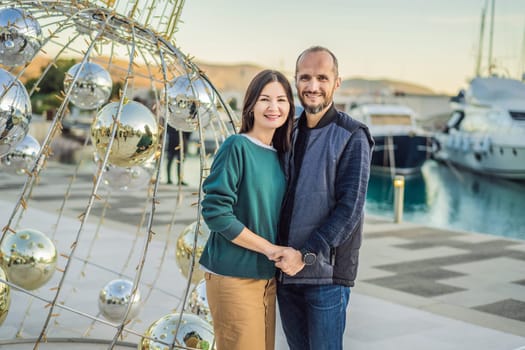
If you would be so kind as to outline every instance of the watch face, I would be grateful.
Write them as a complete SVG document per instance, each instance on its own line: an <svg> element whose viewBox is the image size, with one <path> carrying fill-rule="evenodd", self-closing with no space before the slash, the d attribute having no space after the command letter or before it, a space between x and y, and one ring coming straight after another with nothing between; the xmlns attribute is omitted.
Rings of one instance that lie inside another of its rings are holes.
<svg viewBox="0 0 525 350"><path fill-rule="evenodd" d="M316 259L316 255L313 253L305 253L303 257L303 261L305 264L306 265L311 265L315 263Z"/></svg>

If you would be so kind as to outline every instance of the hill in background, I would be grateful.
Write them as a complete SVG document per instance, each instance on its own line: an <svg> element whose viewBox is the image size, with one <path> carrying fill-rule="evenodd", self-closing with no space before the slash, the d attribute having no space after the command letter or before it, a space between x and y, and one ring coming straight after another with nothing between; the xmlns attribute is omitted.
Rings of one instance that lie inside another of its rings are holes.
<svg viewBox="0 0 525 350"><path fill-rule="evenodd" d="M392 94L421 95L435 95L434 91L426 87L413 83L387 79L372 80L361 78L344 79L341 86L341 93L354 94L379 93L383 92L387 94L391 93Z"/></svg>
<svg viewBox="0 0 525 350"><path fill-rule="evenodd" d="M398 93L410 95L432 95L436 94L432 89L413 83L388 79L381 79L373 80L362 78L348 78L343 80L339 93L342 94L355 95L381 93ZM224 91L237 91L244 92L250 81L257 73L265 68L257 65L249 64L224 65L204 63L197 63L219 90ZM293 80L293 74L287 74L289 79Z"/></svg>
<svg viewBox="0 0 525 350"><path fill-rule="evenodd" d="M253 64L230 64L232 65L196 62L199 67L208 77L219 91L229 92L234 91L243 94L252 78L260 71L266 68ZM339 93L346 95L373 94L386 94L395 93L421 95L432 95L436 93L429 88L413 83L387 79L377 79L373 80L362 78L348 78L343 80ZM42 56L37 56L27 68L21 80L24 82L28 79L37 77L41 74L42 68L46 67L50 62L49 58ZM142 65L137 65L134 84L139 87L149 89L150 85L147 68ZM127 69L128 62L124 60L114 60L112 64L116 65L110 71L114 81L122 81ZM288 72L289 79L293 79L292 74Z"/></svg>

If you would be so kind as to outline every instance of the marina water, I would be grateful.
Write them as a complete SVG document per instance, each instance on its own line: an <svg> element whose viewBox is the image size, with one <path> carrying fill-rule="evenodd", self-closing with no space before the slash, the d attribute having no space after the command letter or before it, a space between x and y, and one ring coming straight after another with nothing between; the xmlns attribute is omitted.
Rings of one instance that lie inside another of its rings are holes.
<svg viewBox="0 0 525 350"><path fill-rule="evenodd" d="M402 220L447 229L456 229L490 234L515 239L525 240L525 215L523 211L525 204L525 183L520 183L481 176L476 174L450 167L443 163L427 160L422 168L421 174L405 178L404 207ZM373 215L393 217L394 210L393 203L394 191L391 176L381 174L371 174L366 206L366 212Z"/></svg>

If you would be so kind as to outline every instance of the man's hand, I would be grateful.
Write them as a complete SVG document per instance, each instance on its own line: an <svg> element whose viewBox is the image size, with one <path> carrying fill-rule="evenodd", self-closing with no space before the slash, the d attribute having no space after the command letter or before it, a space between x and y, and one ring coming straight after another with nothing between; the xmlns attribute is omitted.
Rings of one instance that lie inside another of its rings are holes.
<svg viewBox="0 0 525 350"><path fill-rule="evenodd" d="M303 261L301 252L293 248L289 247L284 247L279 253L279 259L277 260L271 259L277 262L276 263L275 266L288 275L293 276L299 272L303 269L305 265Z"/></svg>

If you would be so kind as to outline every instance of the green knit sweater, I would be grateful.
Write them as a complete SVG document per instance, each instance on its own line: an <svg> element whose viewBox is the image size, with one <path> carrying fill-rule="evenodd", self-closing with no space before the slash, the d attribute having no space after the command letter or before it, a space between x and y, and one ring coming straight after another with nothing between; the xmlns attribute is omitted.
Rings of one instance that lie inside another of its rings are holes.
<svg viewBox="0 0 525 350"><path fill-rule="evenodd" d="M232 135L225 140L215 156L210 173L202 185L205 194L202 204L202 215L211 232L210 236L200 259L200 264L211 271L221 275L259 279L271 279L275 273L274 263L262 254L241 247L231 242L246 227L273 243L276 241L278 220L286 185L284 175L275 150L257 144L243 135Z"/></svg>

